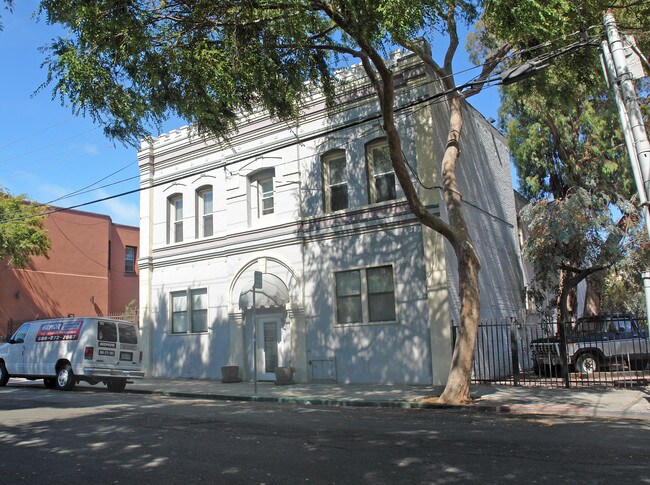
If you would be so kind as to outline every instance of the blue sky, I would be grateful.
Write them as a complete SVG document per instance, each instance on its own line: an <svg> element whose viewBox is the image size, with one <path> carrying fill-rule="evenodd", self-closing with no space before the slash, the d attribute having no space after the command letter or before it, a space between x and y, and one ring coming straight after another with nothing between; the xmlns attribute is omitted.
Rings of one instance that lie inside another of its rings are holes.
<svg viewBox="0 0 650 485"><path fill-rule="evenodd" d="M51 203L59 207L70 207L137 189L139 185L136 149L107 139L100 126L94 124L92 119L73 115L70 107L62 106L58 98L53 100L50 86L34 94L46 78L46 71L40 68L45 56L37 50L61 32L31 17L38 3L34 0L15 1L14 13L1 12L4 29L0 34L0 59L5 68L0 80L2 99L0 103L0 185L14 195L25 194L32 200L42 203ZM115 223L139 226L139 197L137 193L81 207L80 210L109 215ZM495 117L499 98L497 88L492 87L470 101L487 117ZM164 126L165 132L177 128L183 124L181 120L171 120ZM457 83L462 83L477 72L473 71L465 78L458 76ZM77 190L84 193L72 196Z"/></svg>

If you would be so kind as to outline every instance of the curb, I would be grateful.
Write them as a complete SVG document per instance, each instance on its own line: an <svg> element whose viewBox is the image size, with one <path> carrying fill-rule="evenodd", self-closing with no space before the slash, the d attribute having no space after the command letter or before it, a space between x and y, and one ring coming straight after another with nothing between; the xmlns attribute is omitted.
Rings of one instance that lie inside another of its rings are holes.
<svg viewBox="0 0 650 485"><path fill-rule="evenodd" d="M426 403L422 403L413 401L393 400L370 400L327 398L273 397L275 396L253 396L192 393L179 391L157 390L131 389L127 388L123 393L158 395L169 397L203 399L210 400L273 403L331 406L350 407L365 407L419 409L472 409L472 405L457 405Z"/></svg>
<svg viewBox="0 0 650 485"><path fill-rule="evenodd" d="M207 394L193 392L173 391L158 389L151 390L127 388L124 393L156 395L168 397L225 401L295 404L308 406L365 407L403 409L449 410L488 414L506 414L522 416L545 416L578 417L596 419L603 419L612 418L619 419L650 420L650 414L637 412L613 411L605 411L599 412L594 408L587 407L573 408L535 406L473 403L464 405L441 404L398 400L373 400L330 398L310 398L271 396Z"/></svg>

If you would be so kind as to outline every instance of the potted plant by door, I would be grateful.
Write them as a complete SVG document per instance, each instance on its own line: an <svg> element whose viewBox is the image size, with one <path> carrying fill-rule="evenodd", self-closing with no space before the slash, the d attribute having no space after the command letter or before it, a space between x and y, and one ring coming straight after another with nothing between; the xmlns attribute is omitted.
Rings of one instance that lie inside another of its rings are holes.
<svg viewBox="0 0 650 485"><path fill-rule="evenodd" d="M275 384L279 385L283 385L294 384L293 380L294 368L290 366L286 367L276 367L275 372L276 377Z"/></svg>

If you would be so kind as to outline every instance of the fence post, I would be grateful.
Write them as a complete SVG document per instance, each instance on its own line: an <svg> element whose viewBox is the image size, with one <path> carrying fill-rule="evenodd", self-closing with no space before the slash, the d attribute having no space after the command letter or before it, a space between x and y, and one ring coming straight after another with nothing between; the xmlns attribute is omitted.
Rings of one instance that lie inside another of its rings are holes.
<svg viewBox="0 0 650 485"><path fill-rule="evenodd" d="M567 338L566 331L569 324L568 322L558 322L559 327L560 339L560 347L561 369L561 375L564 383L564 387L569 388L570 386L570 381L568 364L567 351Z"/></svg>
<svg viewBox="0 0 650 485"><path fill-rule="evenodd" d="M510 338L511 354L513 374L513 382L514 386L518 386L520 377L519 368L518 344L517 331L517 323L516 319L512 318L510 325Z"/></svg>

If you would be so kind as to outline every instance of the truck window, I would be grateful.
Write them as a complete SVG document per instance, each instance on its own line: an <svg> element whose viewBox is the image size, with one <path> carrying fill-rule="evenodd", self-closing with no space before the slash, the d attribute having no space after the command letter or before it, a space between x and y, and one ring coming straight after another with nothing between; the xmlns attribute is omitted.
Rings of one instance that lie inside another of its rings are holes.
<svg viewBox="0 0 650 485"><path fill-rule="evenodd" d="M109 322L103 322L99 321L98 324L98 331L97 333L99 341L103 341L116 342L117 340L117 329L115 323Z"/></svg>
<svg viewBox="0 0 650 485"><path fill-rule="evenodd" d="M30 325L28 324L24 324L16 331L12 338L15 344L16 343L24 343L24 340L27 334L30 327Z"/></svg>
<svg viewBox="0 0 650 485"><path fill-rule="evenodd" d="M119 328L120 342L123 343L133 344L137 344L137 333L134 325L124 324L118 324Z"/></svg>

